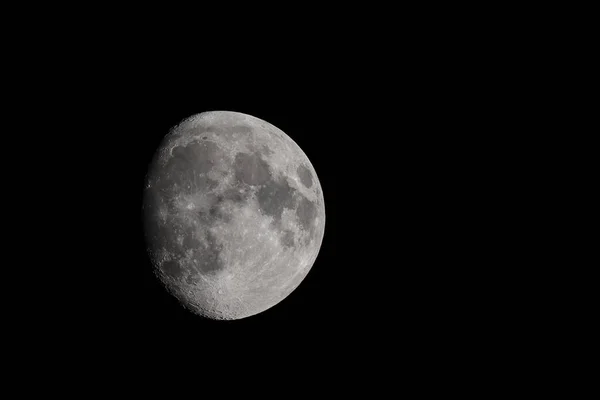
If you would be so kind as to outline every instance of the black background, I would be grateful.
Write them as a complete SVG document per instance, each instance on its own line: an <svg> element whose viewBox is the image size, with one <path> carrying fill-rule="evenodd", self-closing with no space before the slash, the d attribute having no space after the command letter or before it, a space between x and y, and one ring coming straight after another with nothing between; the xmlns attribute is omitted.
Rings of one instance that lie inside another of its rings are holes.
<svg viewBox="0 0 600 400"><path fill-rule="evenodd" d="M99 7L84 9L48 4L6 14L3 41L4 140L3 199L14 203L4 207L4 218L18 222L5 230L3 291L9 293L2 332L13 334L2 356L17 354L9 370L23 373L26 381L18 389L85 386L86 394L108 387L114 398L115 380L152 393L159 383L188 385L196 396L239 388L248 396L267 391L287 395L308 386L312 396L322 394L315 386L323 382L352 395L361 385L372 398L380 388L403 391L404 385L447 392L452 385L468 388L490 376L499 377L488 389L502 388L518 373L517 383L530 378L536 345L543 361L555 354L540 345L547 332L529 331L549 297L535 294L546 268L538 254L554 254L555 249L531 250L540 226L552 233L554 210L532 219L547 200L529 196L546 172L536 155L561 158L560 153L539 148L549 137L539 123L558 119L537 97L554 102L555 41L536 25L543 10L484 9L423 4L421 10L388 10L360 3L327 9L287 5L251 13L226 3L227 10L213 11L207 2L191 7ZM315 167L323 189L326 209L325 235L318 259L303 283L285 301L258 315L238 321L209 321L188 313L155 281L144 250L140 212L144 175L156 146L170 128L188 116L208 110L230 110L250 114L276 125L301 146ZM534 61L544 43L552 56ZM532 264L543 271L528 274ZM11 311L17 318L7 323Z"/></svg>
<svg viewBox="0 0 600 400"><path fill-rule="evenodd" d="M50 247L39 274L51 276L45 288L51 294L34 300L45 334L37 343L85 365L102 361L117 369L158 365L206 370L242 365L250 369L283 370L308 363L326 375L328 367L348 372L378 367L403 357L417 370L433 359L450 362L465 344L476 343L491 327L479 322L487 310L475 300L493 284L480 275L485 237L479 237L479 222L465 217L476 209L486 194L476 190L480 177L469 153L477 145L476 157L487 157L479 133L486 104L479 104L479 87L467 90L451 59L460 58L457 51L446 54L409 40L401 46L352 40L336 45L325 41L315 48L283 42L271 49L238 43L232 55L228 46L203 53L169 48L158 53L153 42L119 42L118 46L67 47L63 53L53 48L50 59L62 59L56 68L32 69L33 96L38 105L53 105L36 144L41 148L47 140L52 146L48 180L43 183ZM317 260L302 284L285 300L261 314L236 321L210 321L189 313L174 300L154 277L145 251L141 220L142 192L148 165L162 137L184 118L209 110L237 111L261 118L283 130L304 150L315 168L323 190L326 210L325 236ZM494 129L495 121L486 121L488 131Z"/></svg>

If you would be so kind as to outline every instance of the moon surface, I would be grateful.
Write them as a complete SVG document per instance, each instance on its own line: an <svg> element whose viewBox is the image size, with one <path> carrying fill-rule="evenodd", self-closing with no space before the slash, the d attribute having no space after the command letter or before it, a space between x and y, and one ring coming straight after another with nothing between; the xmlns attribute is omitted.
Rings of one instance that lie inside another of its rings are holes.
<svg viewBox="0 0 600 400"><path fill-rule="evenodd" d="M184 120L167 134L160 145L148 170L143 201L145 234L149 254L156 274L167 289L188 309L199 315L213 319L240 319L263 312L287 297L304 279L317 257L324 236L325 216L324 200L318 176L308 158L296 143L281 130L265 121L246 114L226 111L213 111L199 114Z"/></svg>

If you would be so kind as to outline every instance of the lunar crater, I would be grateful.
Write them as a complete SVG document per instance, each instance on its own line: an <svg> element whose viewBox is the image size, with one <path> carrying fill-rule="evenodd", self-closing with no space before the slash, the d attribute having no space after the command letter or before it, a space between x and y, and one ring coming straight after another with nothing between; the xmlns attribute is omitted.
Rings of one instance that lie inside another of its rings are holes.
<svg viewBox="0 0 600 400"><path fill-rule="evenodd" d="M303 166L302 164L298 166L296 171L300 180L300 181L305 187L310 188L312 185L312 176L309 169L304 165Z"/></svg>

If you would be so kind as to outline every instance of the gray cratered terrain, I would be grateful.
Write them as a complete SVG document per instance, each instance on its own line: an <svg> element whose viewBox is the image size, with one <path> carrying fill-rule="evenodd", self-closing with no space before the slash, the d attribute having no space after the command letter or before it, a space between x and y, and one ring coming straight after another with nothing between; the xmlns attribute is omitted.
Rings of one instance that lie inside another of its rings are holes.
<svg viewBox="0 0 600 400"><path fill-rule="evenodd" d="M145 229L149 253L157 274L166 287L187 308L200 315L215 319L239 319L259 313L273 306L285 298L301 283L316 259L324 235L325 211L321 187L313 166L298 145L278 128L260 119L242 113L217 111L194 115L173 128L160 145L149 169L144 196Z"/></svg>

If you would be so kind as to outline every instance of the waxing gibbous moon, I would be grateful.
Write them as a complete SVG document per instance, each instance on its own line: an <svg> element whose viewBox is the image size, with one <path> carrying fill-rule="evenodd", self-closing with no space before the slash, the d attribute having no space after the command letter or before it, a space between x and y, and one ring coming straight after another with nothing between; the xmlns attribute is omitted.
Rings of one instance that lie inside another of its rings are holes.
<svg viewBox="0 0 600 400"><path fill-rule="evenodd" d="M286 297L302 282L314 263L323 240L325 221L324 199L317 175L310 161L297 144L280 129L261 119L237 112L214 111L199 114L184 120L167 134L157 150L148 171L143 201L146 242L155 273L167 289L187 308L199 315L213 319L240 319L260 313L274 306Z"/></svg>

